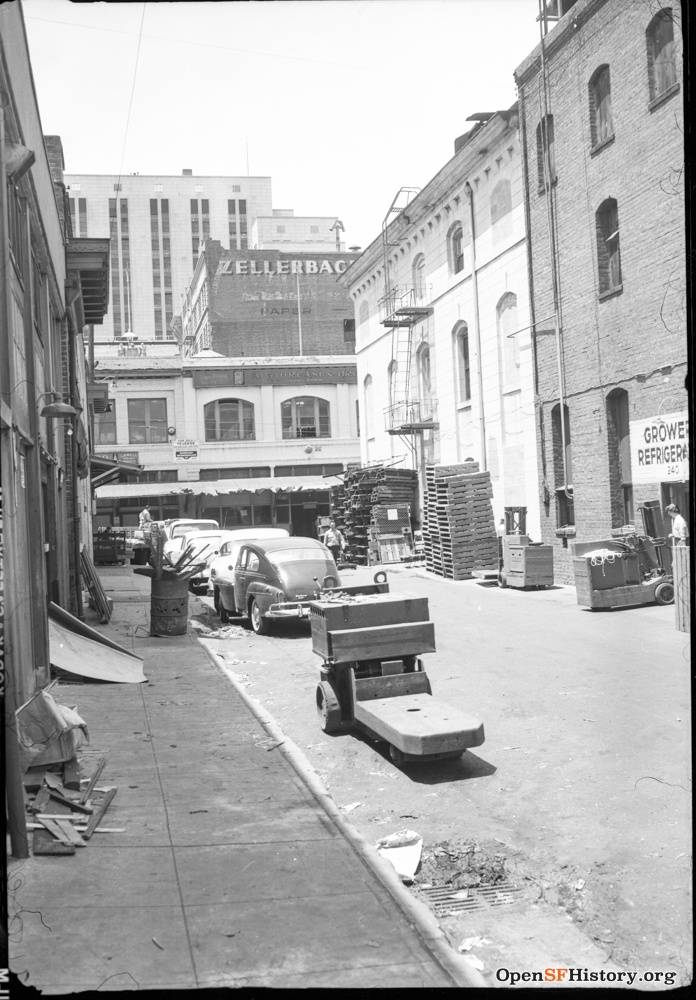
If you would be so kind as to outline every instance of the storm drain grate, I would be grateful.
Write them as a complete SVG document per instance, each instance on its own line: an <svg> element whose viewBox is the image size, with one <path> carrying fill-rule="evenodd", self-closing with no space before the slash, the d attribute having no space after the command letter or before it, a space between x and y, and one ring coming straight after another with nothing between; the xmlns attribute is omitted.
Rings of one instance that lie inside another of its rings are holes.
<svg viewBox="0 0 696 1000"><path fill-rule="evenodd" d="M483 885L456 890L450 887L439 887L423 888L421 892L437 916L442 916L452 913L465 912L487 908L495 908L513 904L522 900L524 896L522 888L507 882L501 882L494 885Z"/></svg>

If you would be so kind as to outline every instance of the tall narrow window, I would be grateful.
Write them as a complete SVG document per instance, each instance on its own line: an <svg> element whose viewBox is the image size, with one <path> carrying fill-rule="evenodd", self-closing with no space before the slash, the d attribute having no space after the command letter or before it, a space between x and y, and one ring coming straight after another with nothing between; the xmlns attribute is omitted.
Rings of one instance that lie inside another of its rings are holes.
<svg viewBox="0 0 696 1000"><path fill-rule="evenodd" d="M557 403L552 410L552 438L557 527L567 527L575 524L572 478L572 456L569 414L568 407L564 405L563 410L563 425L561 425L561 406Z"/></svg>
<svg viewBox="0 0 696 1000"><path fill-rule="evenodd" d="M629 431L629 406L628 393L622 389L615 389L607 396L606 405L610 495L612 524L614 528L633 523L634 513Z"/></svg>
<svg viewBox="0 0 696 1000"><path fill-rule="evenodd" d="M93 412L95 445L112 445L117 443L116 424L116 403L112 400L110 412Z"/></svg>
<svg viewBox="0 0 696 1000"><path fill-rule="evenodd" d="M245 199L239 199L238 202L239 222L240 244L240 249L248 249L247 217L247 203Z"/></svg>
<svg viewBox="0 0 696 1000"><path fill-rule="evenodd" d="M118 226L118 215L117 202L116 198L109 198L110 257L112 318L113 322L114 338L120 338L124 331L121 295L120 248Z"/></svg>
<svg viewBox="0 0 696 1000"><path fill-rule="evenodd" d="M317 397L303 396L284 401L281 405L281 415L282 435L284 439L293 438L304 438L331 437L330 414L329 401Z"/></svg>
<svg viewBox="0 0 696 1000"><path fill-rule="evenodd" d="M456 274L461 272L464 267L464 237L463 228L461 222L455 222L450 229L448 239L448 256L450 269L452 273Z"/></svg>
<svg viewBox="0 0 696 1000"><path fill-rule="evenodd" d="M622 284L619 235L619 224L617 203L615 199L609 198L602 203L596 213L597 264L598 268L598 280L600 296L621 290Z"/></svg>
<svg viewBox="0 0 696 1000"><path fill-rule="evenodd" d="M557 181L555 158L554 120L552 115L548 115L539 122L536 131L537 159L538 189L541 194Z"/></svg>
<svg viewBox="0 0 696 1000"><path fill-rule="evenodd" d="M665 8L658 12L649 25L646 31L647 57L650 101L655 100L675 86L677 82L677 70L674 33L673 14L671 9Z"/></svg>
<svg viewBox="0 0 696 1000"><path fill-rule="evenodd" d="M518 334L517 296L512 293L506 293L500 300L497 306L497 325L500 348L503 388L508 390L518 388L520 383L520 360Z"/></svg>
<svg viewBox="0 0 696 1000"><path fill-rule="evenodd" d="M457 397L457 402L461 404L471 401L471 382L470 357L468 327L466 323L461 323L455 330L455 354Z"/></svg>
<svg viewBox="0 0 696 1000"><path fill-rule="evenodd" d="M363 384L363 410L365 434L367 439L374 437L374 416L373 409L374 405L373 394L373 383L372 376L368 374L364 379Z"/></svg>
<svg viewBox="0 0 696 1000"><path fill-rule="evenodd" d="M416 303L424 301L426 292L425 279L425 258L423 254L417 255L412 264L412 278L414 297Z"/></svg>
<svg viewBox="0 0 696 1000"><path fill-rule="evenodd" d="M427 344L423 344L418 350L417 355L417 367L419 398L421 405L421 413L430 412L430 406L432 399L431 357L430 348Z"/></svg>
<svg viewBox="0 0 696 1000"><path fill-rule="evenodd" d="M237 399L224 399L209 403L204 407L205 441L226 441L255 440L254 405L248 401Z"/></svg>
<svg viewBox="0 0 696 1000"><path fill-rule="evenodd" d="M591 130L591 141L593 147L600 145L614 136L611 100L611 93L610 70L608 65L603 65L597 69L590 80L589 89L590 122Z"/></svg>

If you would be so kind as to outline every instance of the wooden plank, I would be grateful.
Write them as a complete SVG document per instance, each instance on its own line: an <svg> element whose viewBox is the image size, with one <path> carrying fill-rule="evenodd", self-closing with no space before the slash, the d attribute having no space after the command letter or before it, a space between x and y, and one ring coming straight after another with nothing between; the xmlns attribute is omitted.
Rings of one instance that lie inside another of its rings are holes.
<svg viewBox="0 0 696 1000"><path fill-rule="evenodd" d="M28 806L29 810L36 813L44 811L49 802L49 790L46 786L42 786L39 790L33 801Z"/></svg>
<svg viewBox="0 0 696 1000"><path fill-rule="evenodd" d="M103 770L106 762L106 757L101 757L98 761L95 769L80 797L80 801L82 804L86 803L92 793Z"/></svg>
<svg viewBox="0 0 696 1000"><path fill-rule="evenodd" d="M77 758L73 757L63 765L63 781L64 787L70 790L79 791L80 787L80 768Z"/></svg>
<svg viewBox="0 0 696 1000"><path fill-rule="evenodd" d="M484 728L480 721L426 694L421 693L399 697L361 701L355 704L355 720L370 731L377 734L405 753L421 756L431 753L451 752L481 745L484 741Z"/></svg>
<svg viewBox="0 0 696 1000"><path fill-rule="evenodd" d="M44 827L33 829L32 852L35 855L74 855L77 850L74 844L61 842L51 835ZM31 829L34 825L29 824Z"/></svg>
<svg viewBox="0 0 696 1000"><path fill-rule="evenodd" d="M69 821L62 819L64 820L54 820L55 824L59 828L65 839L68 843L72 844L76 847L86 847L85 843L81 835L74 828Z"/></svg>
<svg viewBox="0 0 696 1000"><path fill-rule="evenodd" d="M83 814L91 814L93 810L89 806L85 805L80 802L72 800L54 790L49 790L50 798L68 807L73 810Z"/></svg>
<svg viewBox="0 0 696 1000"><path fill-rule="evenodd" d="M354 683L355 701L362 701L382 698L397 697L412 694L429 693L429 681L424 671L414 671L406 673L390 674L381 676L362 678L356 678Z"/></svg>
<svg viewBox="0 0 696 1000"><path fill-rule="evenodd" d="M117 792L117 788L111 788L105 794L101 800L96 804L95 810L87 825L83 835L85 840L90 839L100 822Z"/></svg>
<svg viewBox="0 0 696 1000"><path fill-rule="evenodd" d="M100 615L100 624L106 624L110 620L113 606L111 601L107 598L93 564L87 552L83 549L80 554L80 561L81 573L96 609Z"/></svg>
<svg viewBox="0 0 696 1000"><path fill-rule="evenodd" d="M434 626L432 622L418 622L366 628L335 631L328 633L328 656L338 662L369 659L386 659L394 657L435 651Z"/></svg>
<svg viewBox="0 0 696 1000"><path fill-rule="evenodd" d="M61 827L58 820L44 818L39 819L39 821L44 828L54 837L63 844L72 844L72 839Z"/></svg>

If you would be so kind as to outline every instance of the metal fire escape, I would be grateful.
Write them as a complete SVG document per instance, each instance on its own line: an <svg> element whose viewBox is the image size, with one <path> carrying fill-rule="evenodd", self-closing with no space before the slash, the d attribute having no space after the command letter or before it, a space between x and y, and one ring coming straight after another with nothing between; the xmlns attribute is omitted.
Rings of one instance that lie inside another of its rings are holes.
<svg viewBox="0 0 696 1000"><path fill-rule="evenodd" d="M427 305L424 286L418 285L400 286L392 281L390 253L399 243L392 240L394 223L420 189L411 187L401 187L393 200L382 224L382 239L384 282L384 294L379 302L382 325L392 329L392 354L390 367L389 406L385 409L386 433L403 436L417 435L436 427L433 399L421 399L420 387L412 387L412 361L415 326L433 313L432 306Z"/></svg>

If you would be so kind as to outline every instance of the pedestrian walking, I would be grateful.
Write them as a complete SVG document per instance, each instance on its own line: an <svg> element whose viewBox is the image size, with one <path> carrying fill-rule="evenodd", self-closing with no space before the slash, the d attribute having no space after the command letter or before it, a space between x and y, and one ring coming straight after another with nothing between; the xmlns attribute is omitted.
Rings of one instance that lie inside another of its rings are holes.
<svg viewBox="0 0 696 1000"><path fill-rule="evenodd" d="M332 520L329 525L329 527L324 535L323 543L331 552L335 563L338 564L340 554L346 549L345 540L340 530L336 528L335 522Z"/></svg>
<svg viewBox="0 0 696 1000"><path fill-rule="evenodd" d="M674 544L686 544L688 536L688 528L687 523L676 504L669 504L666 508L666 512L672 519L672 528L670 534Z"/></svg>
<svg viewBox="0 0 696 1000"><path fill-rule="evenodd" d="M150 529L152 522L152 518L150 512L150 505L146 505L140 513L139 516L139 529Z"/></svg>

